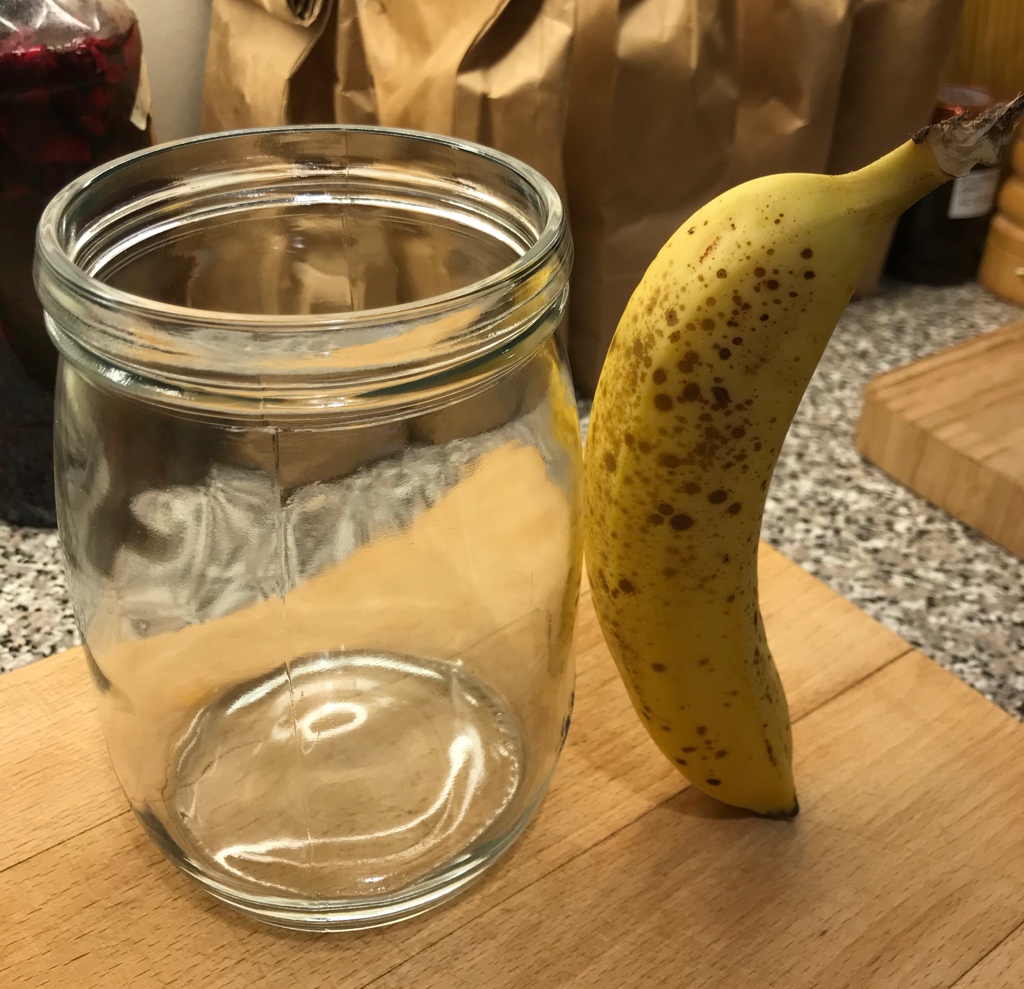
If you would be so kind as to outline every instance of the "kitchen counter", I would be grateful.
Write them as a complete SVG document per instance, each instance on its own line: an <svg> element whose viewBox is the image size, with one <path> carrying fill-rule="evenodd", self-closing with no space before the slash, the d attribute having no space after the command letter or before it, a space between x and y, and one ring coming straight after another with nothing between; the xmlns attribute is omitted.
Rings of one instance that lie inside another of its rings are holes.
<svg viewBox="0 0 1024 989"><path fill-rule="evenodd" d="M888 284L878 296L851 303L814 377L782 452L770 492L763 533L766 541L1015 716L1024 721L1024 563L907 490L861 458L853 445L864 385L872 376L1023 316L1021 308L999 301L976 285L941 289ZM78 642L62 572L55 533L0 525L0 671L10 670Z"/></svg>
<svg viewBox="0 0 1024 989"><path fill-rule="evenodd" d="M783 986L793 989L1007 989L1024 985L1024 861L1019 853L1024 800L1024 727L763 543L759 562L768 637L775 642L793 723L801 813L793 822L764 820L718 803L692 787L656 749L627 697L601 637L589 592L582 594L575 638L578 686L573 722L549 792L517 843L487 875L449 905L390 928L329 937L262 927L196 889L147 838L124 799L103 744L96 692L80 652L73 651L0 678L0 778L7 784L0 824L0 985L13 989L162 989L276 989L281 985L343 989L519 989L532 986L738 989ZM243 656L259 650L259 624L234 624Z"/></svg>

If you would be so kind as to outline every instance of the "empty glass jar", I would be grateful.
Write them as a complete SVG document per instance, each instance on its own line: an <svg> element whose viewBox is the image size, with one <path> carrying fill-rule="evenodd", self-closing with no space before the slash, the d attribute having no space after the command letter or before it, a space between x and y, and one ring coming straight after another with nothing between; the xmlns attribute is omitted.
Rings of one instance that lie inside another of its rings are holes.
<svg viewBox="0 0 1024 989"><path fill-rule="evenodd" d="M326 931L371 926L414 915L461 890L513 842L543 795L569 724L573 685L570 644L580 577L580 437L571 385L554 336L566 303L571 244L559 199L540 174L503 155L458 141L374 128L294 128L211 136L140 152L78 180L56 197L41 222L36 277L50 332L61 353L56 434L58 518L68 577L116 771L136 815L165 854L210 893L259 918L285 926Z"/></svg>

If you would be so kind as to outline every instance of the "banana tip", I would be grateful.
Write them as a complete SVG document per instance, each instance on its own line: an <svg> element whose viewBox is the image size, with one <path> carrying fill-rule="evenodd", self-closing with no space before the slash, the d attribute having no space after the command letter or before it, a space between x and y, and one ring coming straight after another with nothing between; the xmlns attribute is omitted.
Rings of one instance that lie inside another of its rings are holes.
<svg viewBox="0 0 1024 989"><path fill-rule="evenodd" d="M800 807L797 799L795 796L792 805L789 809L764 813L762 816L774 820L783 820L787 821L792 820L799 814Z"/></svg>

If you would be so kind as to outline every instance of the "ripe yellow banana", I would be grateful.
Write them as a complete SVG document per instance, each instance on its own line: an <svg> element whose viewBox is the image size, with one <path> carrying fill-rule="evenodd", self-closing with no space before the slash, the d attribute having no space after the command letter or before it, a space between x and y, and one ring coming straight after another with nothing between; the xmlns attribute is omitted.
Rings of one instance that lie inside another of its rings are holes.
<svg viewBox="0 0 1024 989"><path fill-rule="evenodd" d="M955 119L927 129L880 160L847 175L790 174L767 176L732 189L699 210L662 248L628 303L613 339L595 395L585 457L585 550L595 609L638 714L663 752L694 785L725 802L775 817L793 817L798 809L792 770L790 723L785 695L766 641L758 602L757 549L766 493L782 443L804 390L878 236L899 213L927 192L979 162L995 163L1024 105L1022 98L973 120Z"/></svg>

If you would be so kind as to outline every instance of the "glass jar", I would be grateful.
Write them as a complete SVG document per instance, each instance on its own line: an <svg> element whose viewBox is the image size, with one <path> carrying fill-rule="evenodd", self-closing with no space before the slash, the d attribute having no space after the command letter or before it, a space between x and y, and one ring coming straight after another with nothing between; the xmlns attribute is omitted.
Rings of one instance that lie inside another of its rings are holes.
<svg viewBox="0 0 1024 989"><path fill-rule="evenodd" d="M0 518L17 525L52 526L55 522L52 467L52 414L57 355L44 329L42 309L31 284L36 226L49 199L71 180L95 166L150 144L148 89L143 75L141 42L136 17L122 0L8 0L0 10Z"/></svg>
<svg viewBox="0 0 1024 989"><path fill-rule="evenodd" d="M91 173L57 195L41 221L36 276L50 332L61 353L55 450L59 525L70 589L117 774L138 819L167 856L210 893L267 922L299 929L336 930L378 925L417 914L464 888L516 839L545 791L567 730L574 688L570 644L579 586L581 441L571 383L554 335L566 305L572 244L558 196L537 172L497 152L430 135L370 128L313 127L232 133L159 146Z"/></svg>

